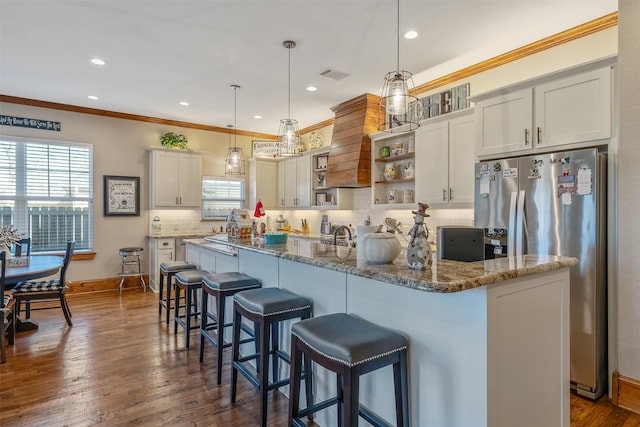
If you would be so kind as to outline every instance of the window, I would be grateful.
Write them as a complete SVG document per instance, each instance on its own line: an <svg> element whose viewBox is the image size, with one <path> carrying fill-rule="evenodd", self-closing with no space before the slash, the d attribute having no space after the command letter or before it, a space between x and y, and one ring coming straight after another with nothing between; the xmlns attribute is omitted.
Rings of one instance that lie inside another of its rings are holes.
<svg viewBox="0 0 640 427"><path fill-rule="evenodd" d="M220 178L208 176L204 176L202 182L202 219L208 220L215 219L224 219L230 214L232 209L237 208L245 208L245 183L244 179Z"/></svg>
<svg viewBox="0 0 640 427"><path fill-rule="evenodd" d="M93 146L85 144L32 140L4 136L0 136L0 225L13 225L32 239L32 252L57 252L65 250L67 240L75 240L77 250L91 250L93 246L93 207L92 197L93 183Z"/></svg>

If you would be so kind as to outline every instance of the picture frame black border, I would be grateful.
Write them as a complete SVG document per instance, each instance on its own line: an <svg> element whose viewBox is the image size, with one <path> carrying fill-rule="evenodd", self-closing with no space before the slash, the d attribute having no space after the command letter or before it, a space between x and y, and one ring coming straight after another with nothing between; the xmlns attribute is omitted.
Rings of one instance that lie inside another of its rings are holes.
<svg viewBox="0 0 640 427"><path fill-rule="evenodd" d="M324 206L324 204L327 200L327 192L316 192L315 195L315 205L318 206ZM320 203L319 196L323 196L324 200L323 199Z"/></svg>
<svg viewBox="0 0 640 427"><path fill-rule="evenodd" d="M140 177L125 176L103 175L103 216L140 216ZM134 185L135 197L134 195L135 203L135 207L134 212L113 212L109 210L109 182L114 180L123 181L131 181Z"/></svg>
<svg viewBox="0 0 640 427"><path fill-rule="evenodd" d="M316 170L326 170L327 168L329 155L328 154L326 155L318 155L316 158ZM325 160L324 161L324 165L323 168L320 164L321 159Z"/></svg>

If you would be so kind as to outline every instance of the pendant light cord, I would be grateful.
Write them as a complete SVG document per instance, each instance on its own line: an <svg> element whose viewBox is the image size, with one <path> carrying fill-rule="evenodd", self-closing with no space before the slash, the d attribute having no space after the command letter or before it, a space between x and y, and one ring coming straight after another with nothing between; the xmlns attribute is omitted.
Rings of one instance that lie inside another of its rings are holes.
<svg viewBox="0 0 640 427"><path fill-rule="evenodd" d="M291 50L292 46L289 45L288 48L288 118L290 121L290 115L291 95L291 81L290 83L291 77Z"/></svg>
<svg viewBox="0 0 640 427"><path fill-rule="evenodd" d="M400 37L399 33L400 29L399 30L400 24L400 0L397 0L397 33L396 31L397 39L397 70L400 71L399 61L400 51Z"/></svg>
<svg viewBox="0 0 640 427"><path fill-rule="evenodd" d="M237 138L237 93L238 85L234 86L234 149L237 149L237 144L236 146Z"/></svg>

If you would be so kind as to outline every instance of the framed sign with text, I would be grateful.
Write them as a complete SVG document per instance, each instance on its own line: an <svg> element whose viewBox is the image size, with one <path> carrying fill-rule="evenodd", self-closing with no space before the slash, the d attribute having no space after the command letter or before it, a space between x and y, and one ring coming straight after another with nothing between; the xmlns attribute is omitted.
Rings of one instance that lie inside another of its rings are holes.
<svg viewBox="0 0 640 427"><path fill-rule="evenodd" d="M277 158L279 141L269 140L252 140L252 158L272 158L270 159Z"/></svg>
<svg viewBox="0 0 640 427"><path fill-rule="evenodd" d="M140 177L114 176L110 176L104 175L104 216L120 216L125 215L140 216Z"/></svg>

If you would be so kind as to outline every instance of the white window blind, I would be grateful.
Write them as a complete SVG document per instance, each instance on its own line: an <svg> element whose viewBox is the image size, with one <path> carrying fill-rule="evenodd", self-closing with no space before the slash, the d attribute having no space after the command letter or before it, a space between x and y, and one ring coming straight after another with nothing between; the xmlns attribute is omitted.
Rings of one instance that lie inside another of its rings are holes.
<svg viewBox="0 0 640 427"><path fill-rule="evenodd" d="M245 208L245 183L244 179L221 178L208 176L204 176L202 182L202 219L225 219L230 213L233 208Z"/></svg>
<svg viewBox="0 0 640 427"><path fill-rule="evenodd" d="M76 251L89 250L93 248L92 180L93 174L92 146L88 144L36 141L2 136L0 140L0 225L13 225L32 239L31 253L40 252L65 251L66 240L74 240L76 244Z"/></svg>

